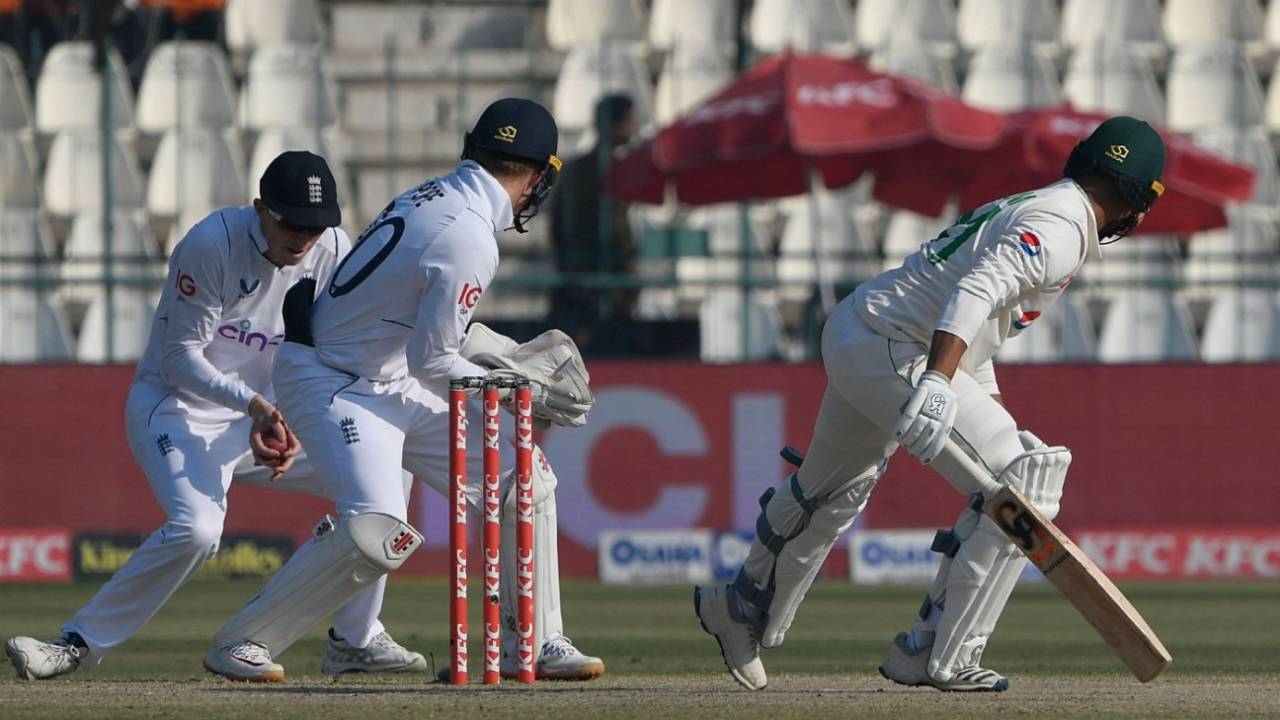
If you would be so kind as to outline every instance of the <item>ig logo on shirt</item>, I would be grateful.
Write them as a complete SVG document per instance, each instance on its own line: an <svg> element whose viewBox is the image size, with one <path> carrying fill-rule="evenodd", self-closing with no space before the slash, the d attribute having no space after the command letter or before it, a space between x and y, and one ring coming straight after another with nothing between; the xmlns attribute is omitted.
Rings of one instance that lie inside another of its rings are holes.
<svg viewBox="0 0 1280 720"><path fill-rule="evenodd" d="M465 315L471 311L476 305L483 291L482 286L465 283L458 298L457 303L460 315Z"/></svg>

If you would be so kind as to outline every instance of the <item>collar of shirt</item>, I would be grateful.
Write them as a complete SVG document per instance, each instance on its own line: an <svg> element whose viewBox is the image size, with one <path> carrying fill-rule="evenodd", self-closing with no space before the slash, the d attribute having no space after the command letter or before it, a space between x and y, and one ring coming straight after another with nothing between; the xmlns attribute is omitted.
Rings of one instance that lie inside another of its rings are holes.
<svg viewBox="0 0 1280 720"><path fill-rule="evenodd" d="M1078 195L1085 206L1086 212L1086 245L1085 252L1087 258L1099 258L1102 254L1102 248L1098 234L1097 219L1093 211L1093 206L1088 196L1076 182L1070 178L1064 178L1058 182L1069 184Z"/></svg>
<svg viewBox="0 0 1280 720"><path fill-rule="evenodd" d="M454 173L460 183L468 187L479 196L484 204L476 210L486 211L495 231L505 230L513 226L513 209L508 192L492 175L473 160L464 160L457 167Z"/></svg>

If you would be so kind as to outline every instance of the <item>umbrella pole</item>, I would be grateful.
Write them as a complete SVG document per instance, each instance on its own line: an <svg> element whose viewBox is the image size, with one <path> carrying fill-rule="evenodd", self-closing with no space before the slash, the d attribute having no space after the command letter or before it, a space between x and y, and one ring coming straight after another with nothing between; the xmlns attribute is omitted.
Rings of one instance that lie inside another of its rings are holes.
<svg viewBox="0 0 1280 720"><path fill-rule="evenodd" d="M751 318L750 295L752 286L751 245L748 204L744 202L738 204L739 214L740 242L740 296L741 300L740 309L740 322L741 356L744 361L750 359L751 337Z"/></svg>
<svg viewBox="0 0 1280 720"><path fill-rule="evenodd" d="M809 179L809 190L808 215L811 243L811 251L815 270L814 277L825 314L829 315L834 309L836 302L833 280L828 269L823 261L825 256L822 238L819 225L817 191L819 185L814 174L810 172Z"/></svg>

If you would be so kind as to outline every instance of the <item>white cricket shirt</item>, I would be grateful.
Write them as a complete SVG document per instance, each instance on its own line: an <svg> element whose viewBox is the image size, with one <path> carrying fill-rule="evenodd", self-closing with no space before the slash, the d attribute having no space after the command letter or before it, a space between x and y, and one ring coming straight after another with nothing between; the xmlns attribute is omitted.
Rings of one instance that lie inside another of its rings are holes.
<svg viewBox="0 0 1280 720"><path fill-rule="evenodd" d="M462 161L452 174L430 180L397 196L370 225L319 295L311 315L312 338L319 360L330 367L375 381L397 380L409 374L425 384L451 378L485 375L487 371L460 356L459 349L475 307L497 273L499 254L494 232L511 226L513 213L509 195L495 178L473 161Z"/></svg>
<svg viewBox="0 0 1280 720"><path fill-rule="evenodd" d="M1087 196L1075 182L1065 178L1043 188L1006 197L970 211L904 261L903 265L862 284L855 292L854 307L864 321L878 333L892 339L930 344L934 330L942 330L960 337L969 345L959 367L994 388L990 361L1006 338L1024 330L1052 305L1077 274L1087 258L1101 255L1094 212Z"/></svg>
<svg viewBox="0 0 1280 720"><path fill-rule="evenodd" d="M153 322L147 349L137 368L135 383L146 383L178 396L193 413L215 417L244 412L255 394L269 395L271 365L284 332L281 310L285 293L297 281L310 276L323 283L330 277L339 260L350 248L350 241L340 228L328 228L298 266L277 267L264 256L267 246L254 209L248 206L218 210L193 227L172 252L167 279Z"/></svg>

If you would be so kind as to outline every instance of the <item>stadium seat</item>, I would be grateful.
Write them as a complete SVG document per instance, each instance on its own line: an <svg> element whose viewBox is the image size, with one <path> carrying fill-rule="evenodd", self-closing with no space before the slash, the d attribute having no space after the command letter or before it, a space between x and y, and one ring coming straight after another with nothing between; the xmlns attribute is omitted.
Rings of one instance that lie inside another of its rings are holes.
<svg viewBox="0 0 1280 720"><path fill-rule="evenodd" d="M719 289L711 292L703 302L699 310L702 362L737 362L777 359L781 350L781 319L778 314L776 303L763 300L754 294L747 296L747 333L745 349L743 334L743 303L741 290L735 289Z"/></svg>
<svg viewBox="0 0 1280 720"><path fill-rule="evenodd" d="M53 244L53 235L46 221L36 208L0 207L0 259L0 278L10 279L35 277L39 275L52 276L56 274L53 264L56 256Z"/></svg>
<svg viewBox="0 0 1280 720"><path fill-rule="evenodd" d="M216 44L201 42L167 42L156 47L149 57L138 94L137 123L140 130L150 133L161 133L169 129L195 127L229 128L235 125L235 92L226 56Z"/></svg>
<svg viewBox="0 0 1280 720"><path fill-rule="evenodd" d="M1062 99L1054 65L1047 55L1028 45L988 45L979 49L972 59L963 86L962 96L966 102L988 110L1006 112L1057 105Z"/></svg>
<svg viewBox="0 0 1280 720"><path fill-rule="evenodd" d="M923 244L935 238L945 229L951 225L953 213L946 212L938 218L934 218L903 210L892 212L885 229L883 240L884 269L889 270L899 267L905 258L919 251Z"/></svg>
<svg viewBox="0 0 1280 720"><path fill-rule="evenodd" d="M1062 10L1061 23L1061 39L1064 46L1075 49L1101 42L1113 45L1122 45L1134 49L1146 48L1153 49L1163 45L1163 34L1161 28L1161 12L1159 0L1066 0Z"/></svg>
<svg viewBox="0 0 1280 720"><path fill-rule="evenodd" d="M1274 215L1267 209L1236 208L1230 212L1230 227L1193 234L1189 239L1186 275L1189 282L1215 284L1245 281L1272 281L1276 278L1277 256L1280 245Z"/></svg>
<svg viewBox="0 0 1280 720"><path fill-rule="evenodd" d="M1193 361L1198 357L1190 313L1185 301L1166 291L1150 289L1134 289L1115 294L1106 312L1098 347L1099 360L1106 363L1130 363L1180 361Z"/></svg>
<svg viewBox="0 0 1280 720"><path fill-rule="evenodd" d="M550 0L547 10L547 44L553 49L567 51L608 42L640 43L644 40L647 23L643 4L638 0Z"/></svg>
<svg viewBox="0 0 1280 720"><path fill-rule="evenodd" d="M1130 115L1161 125L1164 119L1165 103L1149 60L1139 51L1120 43L1101 41L1077 47L1071 58L1063 83L1064 96L1074 108L1087 111Z"/></svg>
<svg viewBox="0 0 1280 720"><path fill-rule="evenodd" d="M38 293L23 287L0 287L0 362L17 363L50 362L65 361L71 359L71 341L66 317L60 306Z"/></svg>
<svg viewBox="0 0 1280 720"><path fill-rule="evenodd" d="M853 14L847 3L840 0L757 0L751 14L748 30L751 43L756 50L765 53L776 53L788 48L800 51L852 56L856 50L853 28Z"/></svg>
<svg viewBox="0 0 1280 720"><path fill-rule="evenodd" d="M1059 21L1056 4L1051 0L960 0L956 21L956 31L960 44L965 48L976 52L989 45L1018 44L1027 41L1038 44L1052 45L1056 43L1059 31Z"/></svg>
<svg viewBox="0 0 1280 720"><path fill-rule="evenodd" d="M862 280L878 274L880 266L874 238L863 235L854 216L855 202L850 191L832 191L820 188L811 193L782 201L783 227L778 251L777 272L779 280L783 283L780 293L784 300L801 301L812 297L815 284L821 282L829 288L835 284Z"/></svg>
<svg viewBox="0 0 1280 720"><path fill-rule="evenodd" d="M1028 363L1093 362L1097 353L1094 327L1084 300L1079 295L1068 293L1061 297L1028 327L1017 335L1007 340L996 357L997 363Z"/></svg>
<svg viewBox="0 0 1280 720"><path fill-rule="evenodd" d="M36 207L39 203L39 176L36 150L29 133L0 132L0 206Z"/></svg>
<svg viewBox="0 0 1280 720"><path fill-rule="evenodd" d="M1258 0L1166 0L1163 19L1165 36L1169 44L1176 49L1191 45L1224 41L1246 42L1261 40L1265 21Z"/></svg>
<svg viewBox="0 0 1280 720"><path fill-rule="evenodd" d="M148 291L134 288L118 287L112 291L112 308L108 314L106 291L99 293L88 307L77 344L76 358L81 362L94 363L138 361L145 351L158 296ZM108 332L112 333L112 352L108 355Z"/></svg>
<svg viewBox="0 0 1280 720"><path fill-rule="evenodd" d="M1280 171L1274 150L1265 132L1260 129L1242 129L1231 127L1221 127L1198 130L1193 135L1195 142L1205 148L1228 159L1250 166L1255 172L1254 194L1251 199L1251 203L1273 206L1280 200Z"/></svg>
<svg viewBox="0 0 1280 720"><path fill-rule="evenodd" d="M272 0L266 3L259 0L228 0L224 13L225 23L225 38L229 49L237 53L255 52L263 47L286 44L300 44L307 45L320 43L324 38L324 28L316 0Z"/></svg>
<svg viewBox="0 0 1280 720"><path fill-rule="evenodd" d="M954 53L956 42L955 16L954 3L949 0L860 0L856 9L855 24L858 43L864 50L871 51L882 49L889 40L900 38L915 40L912 44L924 50L950 55Z"/></svg>
<svg viewBox="0 0 1280 720"><path fill-rule="evenodd" d="M45 206L51 214L62 216L72 215L80 211L100 209L103 205L102 151L100 134L96 131L69 131L56 135L49 152L43 185ZM112 201L116 207L142 207L144 200L144 180L132 144L117 136L113 143L111 164L112 180L111 185Z"/></svg>
<svg viewBox="0 0 1280 720"><path fill-rule="evenodd" d="M84 297L75 284L101 281L105 273L107 252L101 211L86 211L75 216L64 250L64 257L60 273L64 283L64 294L69 298ZM134 277L158 271L158 255L143 214L137 210L116 210L112 215L112 274L117 277L123 276Z"/></svg>
<svg viewBox="0 0 1280 720"><path fill-rule="evenodd" d="M56 133L64 130L91 129L100 127L102 90L93 47L89 42L60 42L51 48L41 68L36 87L36 129L44 133ZM125 66L118 52L111 50L107 56L111 77L111 114L113 129L132 129L134 102L132 89Z"/></svg>
<svg viewBox="0 0 1280 720"><path fill-rule="evenodd" d="M732 79L733 73L721 54L709 52L696 56L690 56L681 51L670 54L659 77L655 93L654 105L655 121L660 127L672 122L687 111L692 109L725 87Z"/></svg>
<svg viewBox="0 0 1280 720"><path fill-rule="evenodd" d="M1102 256L1086 263L1081 274L1091 283L1109 287L1130 287L1153 283L1165 285L1177 283L1181 278L1183 269L1180 246L1176 237L1166 235L1148 236L1128 237L1103 247Z"/></svg>
<svg viewBox="0 0 1280 720"><path fill-rule="evenodd" d="M732 0L701 0L695 3L684 0L654 0L650 16L649 35L650 46L657 50L694 56L710 53L719 54L727 59L732 52L735 39L736 3Z"/></svg>
<svg viewBox="0 0 1280 720"><path fill-rule="evenodd" d="M1167 123L1172 130L1187 131L1210 127L1229 126L1242 127L1260 125L1264 122L1263 96L1258 78L1241 46L1230 43L1184 46L1176 51L1169 69L1167 83Z"/></svg>
<svg viewBox="0 0 1280 720"><path fill-rule="evenodd" d="M324 127L335 123L337 119L334 86L325 66L322 53L315 48L299 45L282 45L262 48L256 51L250 61L241 99L241 116L243 125L254 130L296 126Z"/></svg>
<svg viewBox="0 0 1280 720"><path fill-rule="evenodd" d="M16 52L8 45L0 44L0 131L9 131L29 128L32 124L32 113L27 81L22 62Z"/></svg>
<svg viewBox="0 0 1280 720"><path fill-rule="evenodd" d="M595 105L604 94L621 93L632 97L637 123L643 127L651 121L653 102L648 70L638 50L619 43L607 43L599 46L574 48L566 57L555 85L553 111L558 125L562 130L577 131L593 127Z"/></svg>
<svg viewBox="0 0 1280 720"><path fill-rule="evenodd" d="M1265 101L1265 120L1267 128L1273 135L1280 135L1280 59L1271 73L1271 78L1268 85ZM1276 3L1276 7L1280 7L1280 3Z"/></svg>
<svg viewBox="0 0 1280 720"><path fill-rule="evenodd" d="M955 70L950 60L930 52L917 41L906 35L898 35L874 51L868 62L872 68L881 72L916 78L945 91L954 94L959 89Z"/></svg>
<svg viewBox="0 0 1280 720"><path fill-rule="evenodd" d="M1280 306L1277 306L1273 291L1258 289L1233 289L1216 293L1208 311L1201 346L1201 357L1206 362L1262 362L1280 359Z"/></svg>
<svg viewBox="0 0 1280 720"><path fill-rule="evenodd" d="M1273 1L1268 3L1265 21L1264 39L1267 45L1273 48L1280 47L1280 4Z"/></svg>
<svg viewBox="0 0 1280 720"><path fill-rule="evenodd" d="M148 185L147 208L153 216L174 217L186 207L205 208L244 204L247 193L240 144L235 138L229 139L220 129L190 129L167 131L157 148Z"/></svg>

